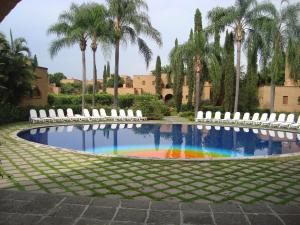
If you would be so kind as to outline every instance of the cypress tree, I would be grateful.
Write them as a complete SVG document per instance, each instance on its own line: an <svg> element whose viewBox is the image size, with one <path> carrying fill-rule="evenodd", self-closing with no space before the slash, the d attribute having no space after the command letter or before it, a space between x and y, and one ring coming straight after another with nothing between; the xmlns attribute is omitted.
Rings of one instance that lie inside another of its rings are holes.
<svg viewBox="0 0 300 225"><path fill-rule="evenodd" d="M107 62L106 72L107 78L110 78L111 77L110 70L110 64L111 63Z"/></svg>
<svg viewBox="0 0 300 225"><path fill-rule="evenodd" d="M197 33L201 31L202 31L203 27L202 26L202 17L201 13L199 9L196 9L195 15L194 18L194 29L195 33Z"/></svg>
<svg viewBox="0 0 300 225"><path fill-rule="evenodd" d="M175 97L177 92L178 76L178 72L176 66L177 68L176 62L172 62L171 68L172 66L173 80L173 94ZM174 54L176 54L176 51L178 47L178 40L176 37L175 42L175 47Z"/></svg>
<svg viewBox="0 0 300 225"><path fill-rule="evenodd" d="M181 110L183 94L182 96L184 80L184 63L182 59L181 59L178 66L178 73L177 80L178 78L177 85L177 89L175 99L175 101L177 112L180 112Z"/></svg>
<svg viewBox="0 0 300 225"><path fill-rule="evenodd" d="M160 56L157 56L156 64L155 77L155 84L156 94L159 95L161 94L161 61Z"/></svg>
<svg viewBox="0 0 300 225"><path fill-rule="evenodd" d="M226 31L225 44L224 48L225 50L225 55L223 63L224 75L224 107L225 111L233 111L235 90L234 91L235 83L235 76L234 57L234 43L233 34Z"/></svg>
<svg viewBox="0 0 300 225"><path fill-rule="evenodd" d="M107 72L106 65L104 65L103 76L103 92L106 93L107 85L107 80L108 76L107 78Z"/></svg>
<svg viewBox="0 0 300 225"><path fill-rule="evenodd" d="M194 60L192 56L188 56L190 57L187 60L187 76L188 94L188 101L187 106L188 104L188 109L192 109L192 105L194 89L195 81L194 83L195 78L194 65ZM193 31L191 28L189 39L189 41L193 41L194 36Z"/></svg>
<svg viewBox="0 0 300 225"><path fill-rule="evenodd" d="M38 66L38 62L36 54L35 53L33 60L33 64L32 62L33 68L39 67Z"/></svg>

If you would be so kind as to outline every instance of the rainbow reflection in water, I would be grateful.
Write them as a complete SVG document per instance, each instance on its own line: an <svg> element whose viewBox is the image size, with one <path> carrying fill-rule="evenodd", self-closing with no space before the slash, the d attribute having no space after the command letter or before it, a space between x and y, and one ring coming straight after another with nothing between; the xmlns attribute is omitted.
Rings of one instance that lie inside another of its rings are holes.
<svg viewBox="0 0 300 225"><path fill-rule="evenodd" d="M174 146L160 145L157 149L150 145L139 145L131 146L118 146L117 148L111 147L106 147L91 149L87 149L87 151L105 155L110 155L125 156L143 158L171 159L200 159L219 158L240 157L246 155L241 153L234 151L224 149L210 148L205 147L201 148L198 148L187 146L183 149L179 146Z"/></svg>

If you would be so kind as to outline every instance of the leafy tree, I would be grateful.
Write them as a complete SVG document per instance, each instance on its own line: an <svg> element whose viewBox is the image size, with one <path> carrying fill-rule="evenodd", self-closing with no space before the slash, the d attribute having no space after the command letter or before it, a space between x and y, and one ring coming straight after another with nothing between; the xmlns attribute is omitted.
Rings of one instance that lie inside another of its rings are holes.
<svg viewBox="0 0 300 225"><path fill-rule="evenodd" d="M107 71L106 69L107 74L107 78L110 78L111 77L110 68L110 64L111 63L107 62L107 68L106 66Z"/></svg>
<svg viewBox="0 0 300 225"><path fill-rule="evenodd" d="M64 94L80 94L81 90L82 87L80 83L69 83L65 84L61 84L61 93Z"/></svg>
<svg viewBox="0 0 300 225"><path fill-rule="evenodd" d="M104 65L103 76L103 92L106 93L107 85L107 78L110 78L107 76L107 72L106 65Z"/></svg>
<svg viewBox="0 0 300 225"><path fill-rule="evenodd" d="M111 76L107 81L107 87L113 88L114 86L115 81L114 83L115 76ZM123 87L124 83L124 79L119 76L118 78L118 82L116 83L118 83L118 87Z"/></svg>
<svg viewBox="0 0 300 225"><path fill-rule="evenodd" d="M234 104L234 89L235 77L234 56L234 39L233 34L226 31L225 43L224 48L225 51L224 56L222 68L223 68L224 78L224 110L227 111L231 112L233 110Z"/></svg>
<svg viewBox="0 0 300 225"><path fill-rule="evenodd" d="M157 56L156 65L155 76L155 80L156 86L155 84L156 94L159 95L161 94L161 61L159 56Z"/></svg>
<svg viewBox="0 0 300 225"><path fill-rule="evenodd" d="M30 52L28 47L24 45L27 41L23 38L13 39L11 34L11 42L9 43L4 35L0 32L0 97L1 95L0 102L1 104L5 104L9 103L14 105L18 104L25 95L30 95L32 88L32 82L37 78L33 71L33 67L31 61L29 57L28 52Z"/></svg>
<svg viewBox="0 0 300 225"><path fill-rule="evenodd" d="M66 77L63 73L59 72L58 73L50 74L49 75L49 79L50 83L54 83L57 87L60 87L61 85L61 83L60 83L62 79L66 79Z"/></svg>
<svg viewBox="0 0 300 225"><path fill-rule="evenodd" d="M81 50L82 64L82 111L85 107L86 82L86 62L85 53L87 44L88 36L88 32L87 27L89 27L89 22L86 15L86 10L87 4L77 5L72 3L69 10L64 12L59 15L58 22L50 26L48 30L48 34L55 34L58 38L52 42L49 49L52 58L57 55L60 50L65 47L70 47L76 44L78 44Z"/></svg>
<svg viewBox="0 0 300 225"><path fill-rule="evenodd" d="M300 1L293 4L289 4L288 1L282 1L281 6L279 11L272 3L268 4L269 19L263 23L258 23L257 28L263 36L269 47L270 52L269 56L270 60L271 83L270 104L270 111L273 112L274 110L275 96L275 88L276 80L278 80L278 74L280 74L280 66L285 60L285 66L288 66L289 74L291 78L295 80L299 80L300 78L299 72L300 68L300 25L299 21L300 5Z"/></svg>
<svg viewBox="0 0 300 225"><path fill-rule="evenodd" d="M162 45L162 42L160 34L152 25L149 17L147 13L148 9L147 3L143 0L107 0L108 6L109 15L111 20L113 24L112 28L113 32L113 36L112 41L115 48L115 59L114 100L114 107L118 107L118 86L119 66L119 48L122 41L126 43L129 39L131 43L137 43L139 50L144 57L147 66L147 68L152 57L152 52L141 35L145 35L149 37L153 40L160 45Z"/></svg>
<svg viewBox="0 0 300 225"><path fill-rule="evenodd" d="M250 30L254 30L253 23L259 17L263 17L263 12L267 11L265 8L266 4L257 5L256 0L236 0L235 5L231 7L225 8L217 7L208 13L213 15L218 18L218 21L214 21L214 26L221 30L228 26L229 27L233 27L234 31L235 40L237 47L236 79L235 92L235 96L234 111L235 113L238 109L239 87L239 83L241 75L241 47L244 40L246 31Z"/></svg>

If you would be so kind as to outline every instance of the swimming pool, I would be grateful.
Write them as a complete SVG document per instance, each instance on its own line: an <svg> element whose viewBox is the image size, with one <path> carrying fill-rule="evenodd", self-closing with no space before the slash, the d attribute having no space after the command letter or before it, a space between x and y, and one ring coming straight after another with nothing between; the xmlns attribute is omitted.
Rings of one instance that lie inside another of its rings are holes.
<svg viewBox="0 0 300 225"><path fill-rule="evenodd" d="M153 158L166 159L170 158L177 159L183 158L188 159L234 158L239 157L263 156L284 154L300 152L300 135L291 132L275 131L271 130L230 127L173 124L87 124L85 125L77 125L44 127L25 130L18 133L18 136L29 141L51 146L104 155L111 155L146 158Z"/></svg>

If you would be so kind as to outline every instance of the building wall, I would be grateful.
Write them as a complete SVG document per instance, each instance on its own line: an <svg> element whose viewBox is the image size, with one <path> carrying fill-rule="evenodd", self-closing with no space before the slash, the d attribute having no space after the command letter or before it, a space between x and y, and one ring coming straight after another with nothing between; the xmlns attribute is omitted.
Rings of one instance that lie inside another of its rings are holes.
<svg viewBox="0 0 300 225"><path fill-rule="evenodd" d="M48 92L49 82L48 73L48 69L43 67L37 67L35 71L36 75L37 73L38 78L34 81L33 86L38 89L40 95L38 96L26 97L22 100L20 105L25 106L31 106L29 105L36 106L44 106L48 104Z"/></svg>
<svg viewBox="0 0 300 225"><path fill-rule="evenodd" d="M275 89L275 111L280 112L300 112L300 106L298 102L298 98L300 98L300 87L298 86L277 86ZM264 86L259 88L259 94L260 108L265 109L269 109L270 107L270 86Z"/></svg>
<svg viewBox="0 0 300 225"><path fill-rule="evenodd" d="M62 84L73 84L77 83L81 84L82 82L82 81L77 79L71 78L69 79L63 79L59 82Z"/></svg>

